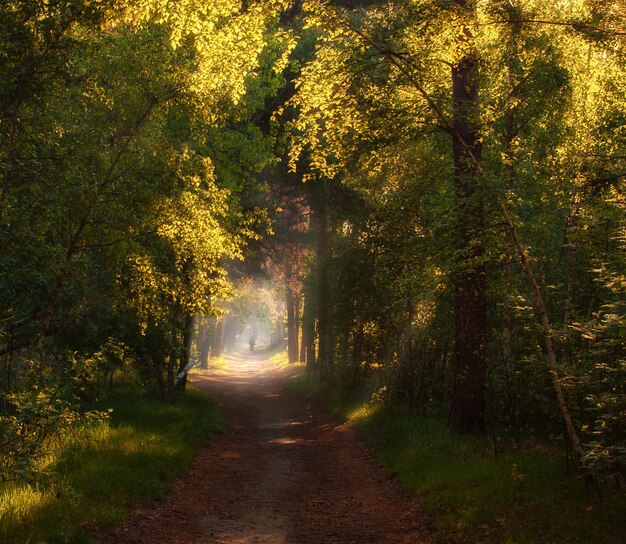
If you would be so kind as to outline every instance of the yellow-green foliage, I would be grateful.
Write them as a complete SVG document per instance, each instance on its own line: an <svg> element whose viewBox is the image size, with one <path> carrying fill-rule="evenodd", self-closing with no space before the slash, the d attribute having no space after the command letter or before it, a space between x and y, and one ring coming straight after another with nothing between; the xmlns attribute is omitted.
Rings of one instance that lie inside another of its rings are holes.
<svg viewBox="0 0 626 544"><path fill-rule="evenodd" d="M288 360L288 356L286 351L282 351L273 355L269 358L269 362L273 365L281 367L287 366L289 364Z"/></svg>
<svg viewBox="0 0 626 544"><path fill-rule="evenodd" d="M276 366L280 368L303 368L304 364L299 362L293 363L289 363L289 360L287 351L280 351L271 356L268 360L271 365Z"/></svg>

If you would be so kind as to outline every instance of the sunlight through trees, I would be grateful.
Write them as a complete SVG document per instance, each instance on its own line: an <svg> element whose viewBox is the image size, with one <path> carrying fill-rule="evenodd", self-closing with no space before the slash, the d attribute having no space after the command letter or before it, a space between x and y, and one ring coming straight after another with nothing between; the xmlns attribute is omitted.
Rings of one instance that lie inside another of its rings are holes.
<svg viewBox="0 0 626 544"><path fill-rule="evenodd" d="M565 444L566 454L588 481L623 483L626 464L626 197L626 3L622 0L149 0L6 0L0 6L0 373L2 479L31 485L48 480L43 463L53 435L103 415L83 408L119 387L173 402L193 363L203 368L239 341L286 349L290 363L302 362L326 384L366 393L424 414L447 414L449 428L462 433L488 433L519 446L528 437Z"/></svg>

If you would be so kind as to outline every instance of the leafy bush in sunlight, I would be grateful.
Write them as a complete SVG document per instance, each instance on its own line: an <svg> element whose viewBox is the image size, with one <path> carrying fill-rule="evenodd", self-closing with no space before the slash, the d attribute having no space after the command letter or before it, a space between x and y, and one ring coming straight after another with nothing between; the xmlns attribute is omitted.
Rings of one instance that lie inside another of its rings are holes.
<svg viewBox="0 0 626 544"><path fill-rule="evenodd" d="M150 399L114 397L89 407L91 411L81 415L71 411L62 403L54 403L50 410L43 398L34 401L35 407L25 408L22 421L32 434L36 433L38 425L45 425L44 420L51 426L46 439L38 447L33 445L37 460L33 462L17 480L0 482L0 542L8 544L22 544L26 542L91 542L91 533L119 522L133 506L148 498L163 495L170 487L173 480L188 467L196 447L223 429L223 419L217 405L204 394L191 390L181 395L176 404L166 404ZM30 408L33 414L47 414L37 420L37 425L25 417ZM29 472L36 475L36 479L23 477Z"/></svg>
<svg viewBox="0 0 626 544"><path fill-rule="evenodd" d="M23 480L29 483L43 483L49 480L44 460L61 435L71 431L79 424L85 425L97 421L101 421L107 417L105 413L97 411L89 411L81 415L72 403L55 396L55 391L47 389L36 390L10 394L5 399L6 413L0 416L0 430L2 437L0 444L0 456L3 460L0 470L0 478L4 481L16 481Z"/></svg>

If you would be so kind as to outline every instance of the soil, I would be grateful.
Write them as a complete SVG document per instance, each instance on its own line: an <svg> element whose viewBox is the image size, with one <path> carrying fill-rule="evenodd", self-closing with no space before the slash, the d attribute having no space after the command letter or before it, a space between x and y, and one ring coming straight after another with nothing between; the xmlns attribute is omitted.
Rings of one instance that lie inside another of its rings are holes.
<svg viewBox="0 0 626 544"><path fill-rule="evenodd" d="M105 544L255 544L427 544L435 541L429 521L412 496L385 474L368 449L351 428L330 416L311 398L301 398L284 391L284 381L294 377L293 369L279 369L267 362L267 354L242 350L228 358L228 369L204 371L193 376L193 385L206 391L220 403L227 415L228 431L199 450L189 472L179 480L169 495L136 511L112 534L102 539Z"/></svg>

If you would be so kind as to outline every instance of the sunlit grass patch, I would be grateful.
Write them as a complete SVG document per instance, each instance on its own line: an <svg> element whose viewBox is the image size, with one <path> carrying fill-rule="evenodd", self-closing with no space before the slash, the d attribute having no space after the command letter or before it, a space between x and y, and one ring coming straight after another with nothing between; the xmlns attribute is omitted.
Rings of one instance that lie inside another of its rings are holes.
<svg viewBox="0 0 626 544"><path fill-rule="evenodd" d="M352 423L357 423L362 420L365 420L371 417L378 411L383 407L379 403L364 403L349 411L347 415L347 419Z"/></svg>
<svg viewBox="0 0 626 544"><path fill-rule="evenodd" d="M287 351L283 350L275 353L268 358L268 362L272 365L281 368L292 368L303 369L305 365L300 362L290 363Z"/></svg>
<svg viewBox="0 0 626 544"><path fill-rule="evenodd" d="M229 370L229 364L226 358L222 356L217 357L213 357L209 358L208 365L208 369L212 369ZM190 369L188 374L191 376L203 372L203 370L197 365Z"/></svg>
<svg viewBox="0 0 626 544"><path fill-rule="evenodd" d="M42 491L30 486L23 486L12 483L4 485L4 489L0 494L0 535L6 535L14 525L23 523L26 520L35 512L43 508L54 499L54 494L49 491Z"/></svg>
<svg viewBox="0 0 626 544"><path fill-rule="evenodd" d="M289 365L289 361L287 351L280 351L269 357L268 360L269 363L275 366L284 367Z"/></svg>
<svg viewBox="0 0 626 544"><path fill-rule="evenodd" d="M57 440L46 462L52 479L47 485L6 484L0 488L0 542L8 544L22 544L26 542L69 543L91 542L90 535L96 528L105 528L123 519L130 509L140 501L166 493L175 477L188 466L195 448L223 428L223 421L217 406L207 397L195 390L181 395L175 404L164 404L155 400L127 399L112 400L92 408L103 409L112 408L110 420L82 427Z"/></svg>
<svg viewBox="0 0 626 544"><path fill-rule="evenodd" d="M229 366L228 362L226 358L222 356L218 356L220 357L214 357L209 359L209 368L215 368L223 370L228 370Z"/></svg>

